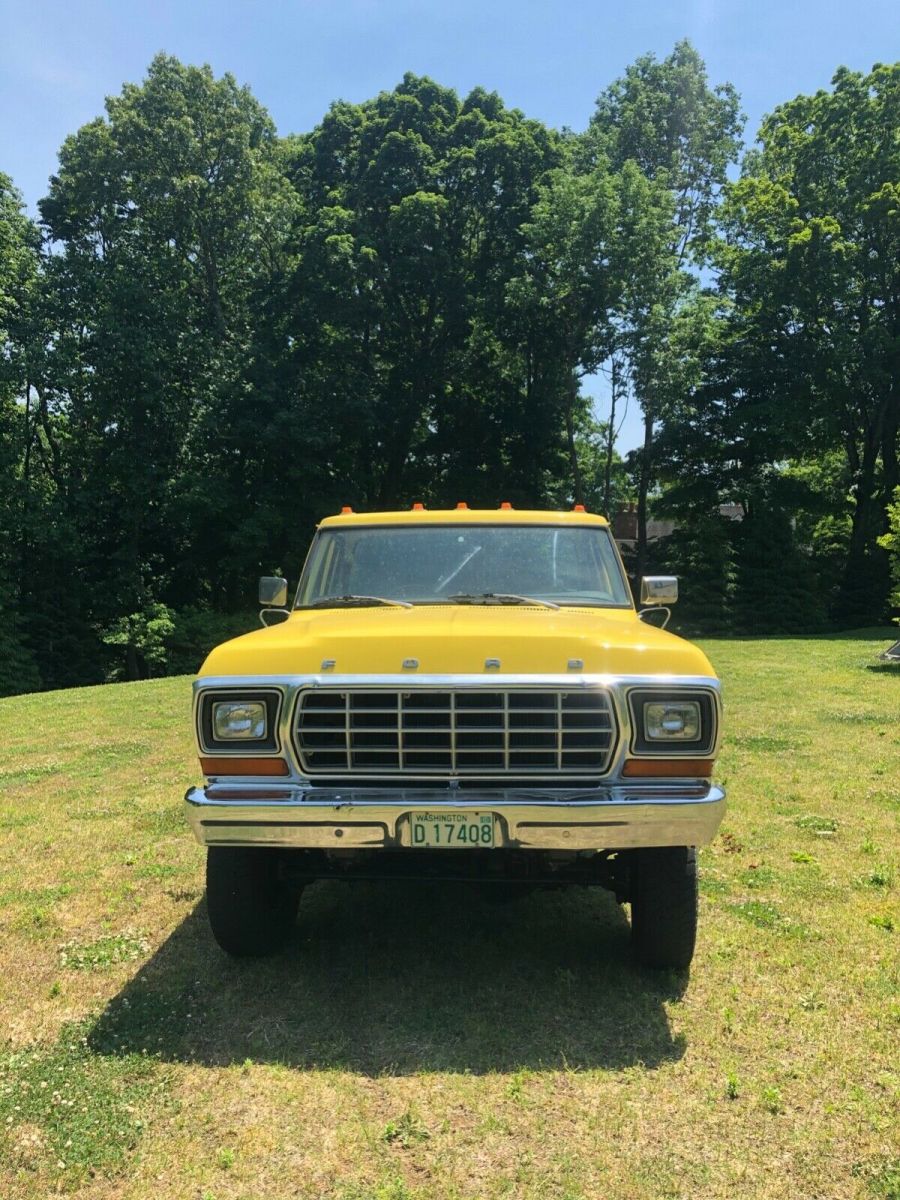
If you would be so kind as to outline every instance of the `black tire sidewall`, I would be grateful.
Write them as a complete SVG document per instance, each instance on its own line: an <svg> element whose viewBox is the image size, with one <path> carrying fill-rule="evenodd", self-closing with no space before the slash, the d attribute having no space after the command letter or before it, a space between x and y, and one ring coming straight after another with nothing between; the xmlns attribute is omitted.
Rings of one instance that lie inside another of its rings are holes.
<svg viewBox="0 0 900 1200"><path fill-rule="evenodd" d="M632 891L632 941L637 958L646 965L661 969L684 969L689 966L695 949L698 918L698 885L697 856L695 847L658 847L639 850L636 855Z"/></svg>
<svg viewBox="0 0 900 1200"><path fill-rule="evenodd" d="M253 957L272 953L283 945L295 921L301 888L283 881L279 875L280 851L270 848L225 846L207 848L206 889L209 922L216 941L227 953L241 957Z"/></svg>

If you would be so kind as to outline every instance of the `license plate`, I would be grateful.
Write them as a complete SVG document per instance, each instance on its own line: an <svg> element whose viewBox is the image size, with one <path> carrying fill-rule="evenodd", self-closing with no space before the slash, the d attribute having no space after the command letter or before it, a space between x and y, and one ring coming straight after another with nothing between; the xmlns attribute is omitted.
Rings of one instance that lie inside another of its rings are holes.
<svg viewBox="0 0 900 1200"><path fill-rule="evenodd" d="M494 846L494 821L492 813L461 811L448 812L414 812L410 814L410 845L414 848L490 848Z"/></svg>

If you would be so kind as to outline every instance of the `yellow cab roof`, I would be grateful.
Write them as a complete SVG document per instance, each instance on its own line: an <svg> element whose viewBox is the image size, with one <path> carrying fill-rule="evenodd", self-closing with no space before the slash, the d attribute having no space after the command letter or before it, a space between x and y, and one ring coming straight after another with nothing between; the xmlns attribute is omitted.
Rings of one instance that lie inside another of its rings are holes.
<svg viewBox="0 0 900 1200"><path fill-rule="evenodd" d="M608 522L605 517L580 510L562 511L518 509L509 507L490 509L458 508L444 510L419 508L395 511L360 513L348 511L324 518L319 524L318 528L338 528L395 525L466 525L477 524L494 525L507 524L512 525L607 526Z"/></svg>

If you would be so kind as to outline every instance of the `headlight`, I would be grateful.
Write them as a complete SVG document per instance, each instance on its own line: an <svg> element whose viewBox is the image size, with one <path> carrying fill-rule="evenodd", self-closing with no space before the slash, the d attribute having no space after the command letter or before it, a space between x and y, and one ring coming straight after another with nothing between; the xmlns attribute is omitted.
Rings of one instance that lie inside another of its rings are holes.
<svg viewBox="0 0 900 1200"><path fill-rule="evenodd" d="M218 741L257 741L265 738L267 734L267 718L266 703L259 701L229 701L213 703L212 728L214 738Z"/></svg>
<svg viewBox="0 0 900 1200"><path fill-rule="evenodd" d="M673 688L653 687L635 689L629 692L628 701L632 727L631 750L635 755L692 756L705 756L715 748L717 729L717 708L713 692L695 688Z"/></svg>
<svg viewBox="0 0 900 1200"><path fill-rule="evenodd" d="M643 706L643 721L645 736L651 741L697 741L700 735L701 722L699 702L693 701L679 701L677 702L645 702Z"/></svg>

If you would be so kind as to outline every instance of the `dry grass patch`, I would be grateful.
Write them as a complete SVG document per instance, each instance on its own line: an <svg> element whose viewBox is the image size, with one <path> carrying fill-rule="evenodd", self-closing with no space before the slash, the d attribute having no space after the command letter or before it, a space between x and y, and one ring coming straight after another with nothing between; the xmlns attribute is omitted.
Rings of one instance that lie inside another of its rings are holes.
<svg viewBox="0 0 900 1200"><path fill-rule="evenodd" d="M0 749L0 1016L8 1040L0 1074L0 1196L29 1200L60 1190L91 1199L305 1197L339 1200L657 1200L661 1197L899 1197L897 1044L900 1039L898 876L900 675L864 669L887 637L717 642L706 647L725 681L728 737L719 772L730 789L730 808L722 835L703 855L701 943L690 980L641 972L629 959L626 918L605 893L543 893L500 907L460 887L317 884L304 896L295 938L284 955L259 964L230 962L211 944L202 903L202 858L182 823L179 797L194 774L187 679L15 698L0 703L9 735Z"/></svg>

